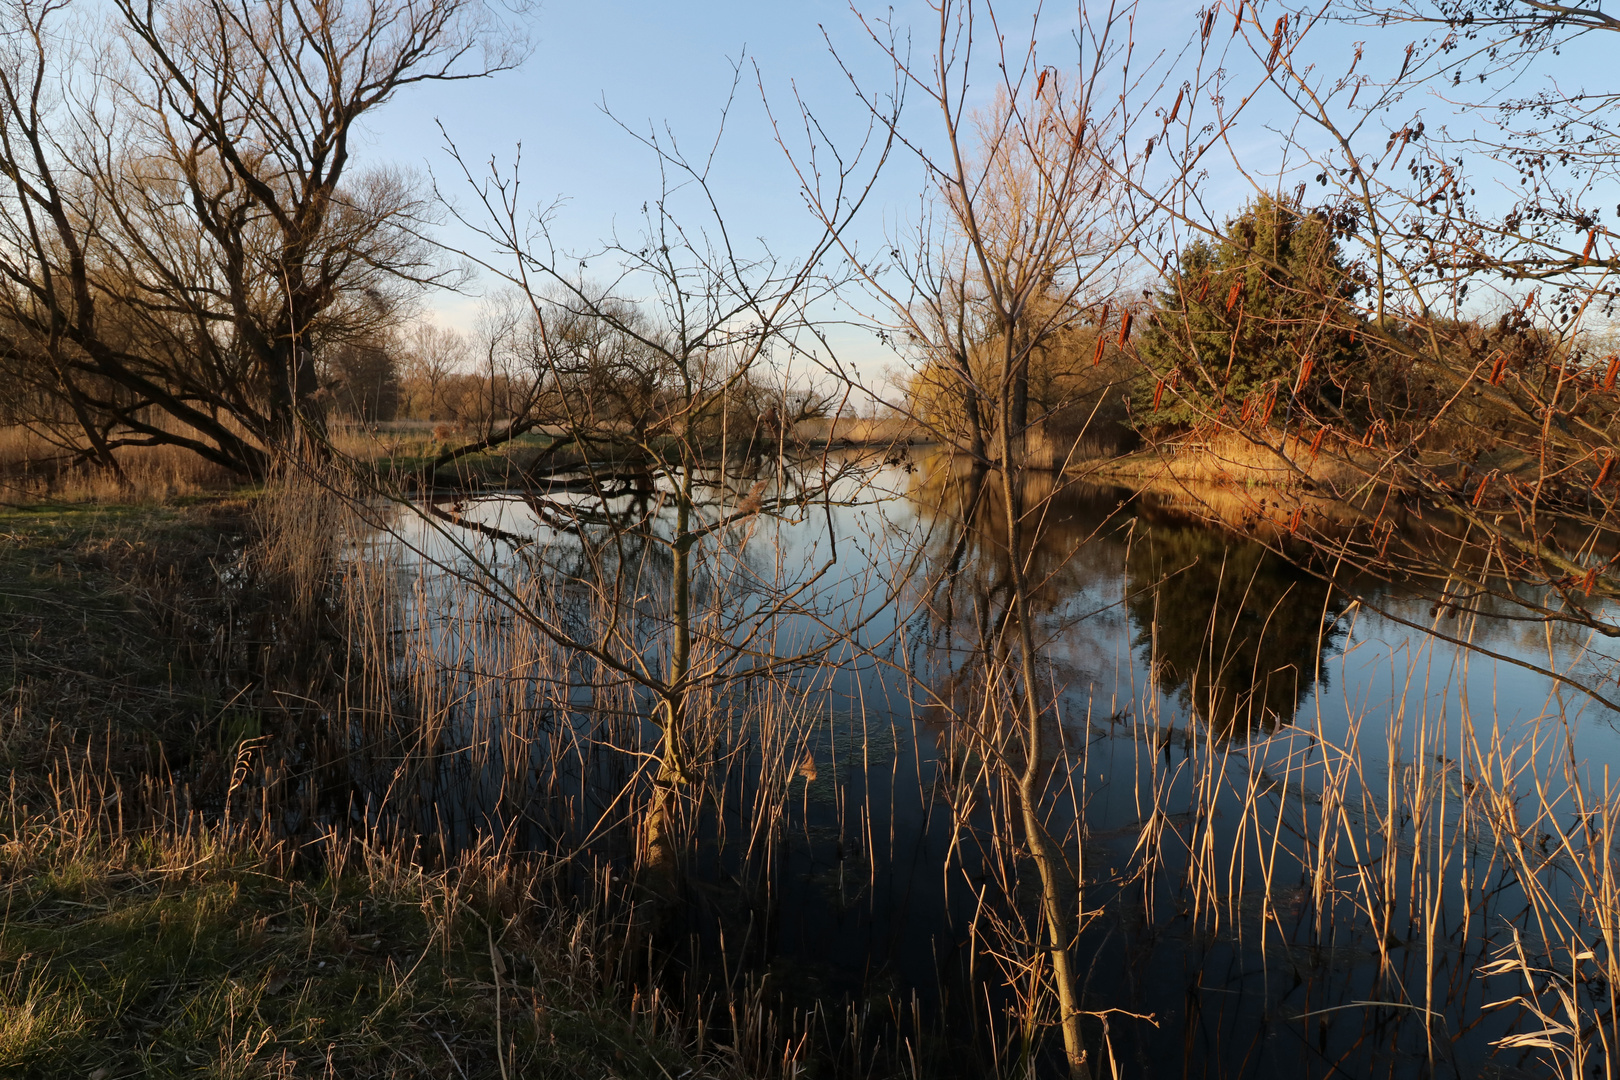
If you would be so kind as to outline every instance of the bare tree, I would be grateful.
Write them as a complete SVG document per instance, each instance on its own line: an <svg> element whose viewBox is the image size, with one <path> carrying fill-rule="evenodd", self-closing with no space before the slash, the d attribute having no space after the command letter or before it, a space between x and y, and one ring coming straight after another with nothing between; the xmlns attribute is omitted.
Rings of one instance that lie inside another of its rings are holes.
<svg viewBox="0 0 1620 1080"><path fill-rule="evenodd" d="M36 358L37 386L51 386L77 417L86 451L106 462L118 445L180 444L245 475L262 475L275 458L320 441L316 354L325 346L376 333L420 284L446 273L418 235L426 205L409 176L387 170L355 173L350 146L356 121L415 83L479 77L512 66L523 53L475 0L306 4L300 0L193 0L178 4L114 3L112 25L78 55L67 47L75 34L90 31L65 5L13 0L0 79L0 226L6 238L0 261L0 320L11 354Z"/></svg>
<svg viewBox="0 0 1620 1080"><path fill-rule="evenodd" d="M1073 453L1073 441L1048 455L1032 454L1031 384L1050 352L1085 340L1088 364L1104 355L1104 331L1126 343L1134 315L1120 300L1124 269L1153 204L1132 198L1122 173L1145 191L1151 185L1142 172L1152 151L1125 147L1140 118L1144 74L1130 68L1132 4L1080 9L1073 68L1048 67L1037 57L1039 19L1027 37L1008 34L994 5L942 1L920 57L911 56L908 39L890 23L868 18L863 24L894 72L894 87L880 96L844 70L873 117L911 151L930 182L932 199L911 234L891 238L883 260L845 249L875 305L870 320L914 368L900 393L876 393L964 456L968 471L957 550L942 565L958 567L970 539L994 524L994 551L983 556L1002 572L979 598L980 691L965 698L943 692L936 703L996 766L999 789L1013 793L1007 812L1040 878L1038 928L1019 948L1049 964L1070 1075L1088 1076L1080 981L1071 953L1081 923L1079 845L1069 848L1047 832L1054 707L1039 660L1042 641L1034 606L1044 572L1034 573L1046 516L1068 482L1061 474ZM814 170L823 141L814 116L800 103L808 151L792 152L809 204L828 223L839 204ZM935 120L917 132L903 126L899 104L910 95L921 98ZM982 63L994 96L982 109L971 108ZM938 407L919 408L920 386L933 401L944 400L954 430L942 430Z"/></svg>
<svg viewBox="0 0 1620 1080"><path fill-rule="evenodd" d="M470 345L459 333L427 322L417 322L402 336L398 347L401 353L402 379L405 385L406 410L417 419L449 419L446 395L451 378L464 370L470 360Z"/></svg>
<svg viewBox="0 0 1620 1080"><path fill-rule="evenodd" d="M796 431L799 421L826 412L830 393L814 376L835 364L810 312L832 288L821 265L868 188L857 188L824 233L793 260L741 243L718 208L706 158L689 159L666 133L638 137L664 175L660 195L648 203L641 233L585 253L560 252L549 235L545 210L529 215L515 172L465 173L479 216L463 212L461 221L487 239L499 258L459 250L508 287L499 335L514 380L527 388L508 430L537 433L539 443L509 453L523 471L516 493L532 520L529 531L500 534L539 567L555 552L568 563L546 570L547 587L530 591L472 549L493 533L462 517L440 513L433 519L468 561L449 568L555 645L631 696L657 733L641 825L640 855L661 890L681 858L680 825L701 794L708 765L704 748L727 695L759 678L784 677L815 663L873 612L854 612L839 631L784 645L782 626L790 617L831 626L815 588L837 564L838 546L799 568L751 555L750 538L772 522L794 521L848 494L864 462L806 445ZM593 614L578 620L556 607L553 581ZM695 198L691 219L682 214L681 191ZM589 280L586 265L606 276Z"/></svg>

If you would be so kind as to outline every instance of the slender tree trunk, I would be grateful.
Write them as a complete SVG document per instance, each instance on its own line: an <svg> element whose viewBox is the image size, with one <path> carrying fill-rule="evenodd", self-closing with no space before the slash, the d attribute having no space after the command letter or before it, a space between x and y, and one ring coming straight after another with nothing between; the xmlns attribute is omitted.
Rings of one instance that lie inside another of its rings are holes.
<svg viewBox="0 0 1620 1080"><path fill-rule="evenodd" d="M1019 456L1017 460L1022 463L1027 432L1029 405L1029 359L1027 351L1016 348L1016 342L1011 356L1012 376L1011 396L1007 413L1007 424Z"/></svg>
<svg viewBox="0 0 1620 1080"><path fill-rule="evenodd" d="M1013 467L1013 431L1009 417L1001 426L1002 487L1014 614L1017 626L1022 688L1025 762L1017 783L1025 836L1041 879L1042 913L1048 933L1054 981L1058 993L1062 1031L1071 1080L1091 1080L1082 1029L1078 986L1068 949L1072 936L1063 885L1066 875L1041 823L1039 781L1043 744L1027 584L1022 568L1021 538L1022 496ZM1008 415L1012 388L1003 380L1003 417ZM1010 349L1004 373L1011 375ZM1080 873L1073 875L1078 889Z"/></svg>
<svg viewBox="0 0 1620 1080"><path fill-rule="evenodd" d="M690 583L691 573L691 469L683 467L677 499L677 516L672 563L673 591L671 660L663 706L664 713L659 752L659 767L646 823L644 862L650 871L667 879L675 867L676 853L671 832L679 787L689 781L684 759L684 744L691 643Z"/></svg>
<svg viewBox="0 0 1620 1080"><path fill-rule="evenodd" d="M1020 349L1015 338L1015 325L1008 325L1003 334L1004 355L1002 359L1003 381L1001 420L1002 443L1001 458L1010 480L1012 471L1023 464L1024 458L1029 396L1027 351Z"/></svg>
<svg viewBox="0 0 1620 1080"><path fill-rule="evenodd" d="M969 453L974 459L976 470L982 470L987 450L983 427L982 414L977 393L970 384L964 395L964 405L968 429Z"/></svg>
<svg viewBox="0 0 1620 1080"><path fill-rule="evenodd" d="M980 397L965 352L959 352L953 357L962 386L962 402L967 432L967 452L975 459L976 467L981 467L986 458L986 443Z"/></svg>

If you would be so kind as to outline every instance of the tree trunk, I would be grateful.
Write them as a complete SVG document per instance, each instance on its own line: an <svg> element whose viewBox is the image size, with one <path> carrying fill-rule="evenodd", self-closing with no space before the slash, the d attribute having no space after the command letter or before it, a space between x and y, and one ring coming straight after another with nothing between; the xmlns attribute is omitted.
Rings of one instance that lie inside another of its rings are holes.
<svg viewBox="0 0 1620 1080"><path fill-rule="evenodd" d="M679 788L689 781L684 759L684 746L691 640L690 579L691 523L691 470L683 468L677 499L677 517L672 560L672 629L671 658L666 691L662 705L664 714L659 751L659 768L646 821L643 863L662 885L672 878L677 861L675 844L671 834Z"/></svg>
<svg viewBox="0 0 1620 1080"><path fill-rule="evenodd" d="M1017 626L1021 668L1025 762L1017 786L1027 845L1040 875L1042 913L1047 930L1055 984L1058 993L1062 1031L1071 1080L1091 1080L1082 1029L1079 994L1068 947L1072 937L1059 862L1040 821L1038 785L1043 744L1027 586L1021 562L1021 539L1022 493L1010 465L1014 453L1011 417L1001 425L1002 486L1014 616ZM1004 379L1003 404L1010 406L1011 388ZM1011 374L1010 352L1003 372ZM1074 876L1077 888L1082 876L1077 871Z"/></svg>
<svg viewBox="0 0 1620 1080"><path fill-rule="evenodd" d="M953 358L962 387L962 402L967 430L967 451L977 464L986 461L986 443L980 397L966 355L958 352Z"/></svg>

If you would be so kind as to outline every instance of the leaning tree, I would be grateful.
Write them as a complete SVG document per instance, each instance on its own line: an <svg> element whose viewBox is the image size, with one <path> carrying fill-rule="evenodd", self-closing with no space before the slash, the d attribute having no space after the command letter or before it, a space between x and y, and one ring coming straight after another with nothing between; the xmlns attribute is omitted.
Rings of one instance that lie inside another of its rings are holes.
<svg viewBox="0 0 1620 1080"><path fill-rule="evenodd" d="M478 0L194 0L165 4L120 0L94 14L108 16L104 29L65 3L7 0L0 82L0 350L13 384L44 395L32 419L65 447L113 469L121 445L182 445L244 476L262 476L278 458L321 442L320 350L375 336L420 283L440 279L445 270L419 236L427 203L404 173L356 169L354 135L358 121L413 84L484 76L514 65L523 53Z"/></svg>

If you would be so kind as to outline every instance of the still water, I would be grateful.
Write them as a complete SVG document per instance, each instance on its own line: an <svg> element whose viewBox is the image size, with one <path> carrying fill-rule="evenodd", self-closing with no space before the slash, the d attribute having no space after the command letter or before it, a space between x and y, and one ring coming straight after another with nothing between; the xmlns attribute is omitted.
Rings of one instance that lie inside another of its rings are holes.
<svg viewBox="0 0 1620 1080"><path fill-rule="evenodd" d="M1396 618L1556 670L1614 682L1614 648L1535 623L1437 612L1396 585L1348 579L1335 588L1236 534L1207 526L1167 499L1036 476L1026 571L1034 585L1037 651L1049 709L1044 814L1078 876L1071 898L1085 918L1076 943L1096 1075L1183 1076L1540 1075L1548 1059L1539 1049L1492 1044L1535 1023L1523 1007L1491 1007L1520 993L1513 976L1479 972L1532 917L1492 833L1462 809L1497 760L1518 763L1498 786L1516 795L1555 776L1585 778L1600 794L1620 752L1616 716L1543 676L1436 639ZM743 517L704 538L693 595L718 654L772 682L785 737L759 731L714 742L707 793L695 809L679 915L657 931L682 985L724 995L759 994L787 1016L818 1015L820 1050L806 1058L810 1073L861 1075L915 1062L922 1075L1062 1074L1057 1039L1023 1023L1041 976L1039 936L1029 929L1036 885L998 806L989 754L962 734L974 706L970 684L1006 590L995 502L936 462L900 461L837 483L801 508ZM499 666L456 598L492 575L551 586L584 579L626 613L628 654L654 672L664 661L669 579L652 541L669 519L655 487L607 493L495 494L401 514L390 553L415 590L404 620L469 666ZM561 800L610 808L651 736L632 721L626 759L532 781L517 812L476 804L458 811L465 828L514 828ZM545 674L580 709L600 700L602 681L589 664ZM714 521L752 496L714 489ZM1571 873L1553 854L1537 864L1555 886ZM762 847L758 792L776 784ZM525 842L555 848L559 833L538 829ZM652 707L632 692L620 700L626 714ZM740 677L717 694L753 694Z"/></svg>

